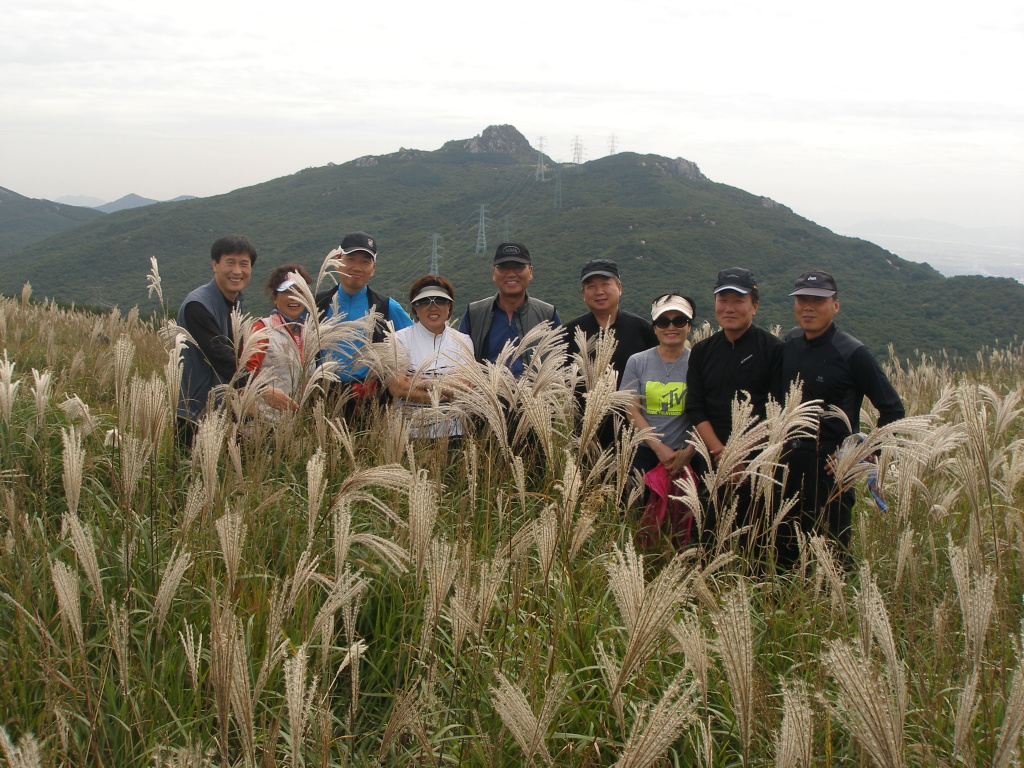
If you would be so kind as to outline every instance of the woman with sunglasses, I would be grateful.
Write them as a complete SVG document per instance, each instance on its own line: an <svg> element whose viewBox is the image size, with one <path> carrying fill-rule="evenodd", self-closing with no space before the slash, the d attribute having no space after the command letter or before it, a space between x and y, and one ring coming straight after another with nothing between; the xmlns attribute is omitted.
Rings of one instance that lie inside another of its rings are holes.
<svg viewBox="0 0 1024 768"><path fill-rule="evenodd" d="M438 418L436 413L428 414L424 408L431 404L430 381L452 373L458 366L472 364L474 360L473 342L469 336L448 327L454 305L454 289L450 281L441 276L425 275L414 282L409 293L414 325L395 332L394 340L408 355L408 367L405 373L397 376L389 382L388 390L396 400L396 405L413 418L412 437L437 437L462 435L462 422L456 418ZM442 389L440 393L441 403L450 400L453 392ZM417 409L424 409L422 413L417 413Z"/></svg>
<svg viewBox="0 0 1024 768"><path fill-rule="evenodd" d="M631 424L638 430L653 429L638 448L633 467L643 475L646 488L643 528L661 527L668 513L672 535L685 535L685 531L678 530L682 525L689 531L689 522L677 519L682 511L667 509L669 495L660 491L671 487L670 482L689 470L688 465L696 450L688 444L691 426L685 413L686 377L690 352L687 341L694 314L693 300L676 293L669 293L655 299L650 309L658 346L631 356L626 364L619 391L635 392L637 402L626 412ZM651 491L655 491L658 498L652 499Z"/></svg>

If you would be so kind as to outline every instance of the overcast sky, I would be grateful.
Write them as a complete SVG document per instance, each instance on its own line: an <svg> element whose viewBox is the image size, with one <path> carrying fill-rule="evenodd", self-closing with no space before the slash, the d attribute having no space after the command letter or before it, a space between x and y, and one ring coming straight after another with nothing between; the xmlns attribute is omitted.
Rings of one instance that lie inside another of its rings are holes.
<svg viewBox="0 0 1024 768"><path fill-rule="evenodd" d="M473 137L489 124L511 123L557 160L571 160L573 136L580 136L587 160L606 155L613 135L617 149L692 159L710 179L768 196L833 229L874 217L935 219L965 226L1018 225L1024 216L1024 7L1019 0L987 0L955 4L869 0L846 6L813 0L691 2L642 0L631 4L408 2L345 3L184 0L163 4L123 0L7 0L0 30L0 185L29 197L91 196L110 201L131 192L155 199L222 193L315 166L406 148L435 149L448 139Z"/></svg>

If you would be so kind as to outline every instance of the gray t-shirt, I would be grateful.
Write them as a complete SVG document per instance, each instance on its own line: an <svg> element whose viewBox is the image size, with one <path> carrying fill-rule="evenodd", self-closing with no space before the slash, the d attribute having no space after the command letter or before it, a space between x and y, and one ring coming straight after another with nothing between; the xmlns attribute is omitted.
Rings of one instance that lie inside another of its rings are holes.
<svg viewBox="0 0 1024 768"><path fill-rule="evenodd" d="M685 414L686 380L690 352L687 348L678 360L670 363L661 359L656 347L633 355L627 361L619 391L632 391L640 396L640 410L662 441L672 449L680 449L689 437L690 422Z"/></svg>

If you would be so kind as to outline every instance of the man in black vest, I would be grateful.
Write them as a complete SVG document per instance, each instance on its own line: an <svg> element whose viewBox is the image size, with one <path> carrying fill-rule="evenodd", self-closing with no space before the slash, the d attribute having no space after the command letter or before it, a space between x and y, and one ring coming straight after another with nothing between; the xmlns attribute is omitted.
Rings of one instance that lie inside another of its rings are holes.
<svg viewBox="0 0 1024 768"><path fill-rule="evenodd" d="M582 330L588 342L603 330L615 335L616 345L610 363L616 374L616 389L619 384L628 359L632 355L657 346L658 341L649 321L619 308L619 303L622 293L622 286L617 262L605 259L595 259L586 263L581 270L581 295L589 311L566 324L565 330L569 356L587 351L580 349L576 339L578 329ZM598 431L598 438L602 447L609 447L615 440L614 418L606 418Z"/></svg>
<svg viewBox="0 0 1024 768"><path fill-rule="evenodd" d="M865 395L879 412L877 426L883 426L906 416L903 404L875 358L860 341L837 328L832 318L840 311L836 283L831 274L813 270L798 277L793 293L795 318L799 326L788 334L783 348L781 378L783 391L797 380L802 381L802 401L821 400L825 410L820 418L817 437L790 441L783 460L788 469L785 497L798 496L797 506L781 527L778 541L780 565L789 566L796 562L799 554L794 529L798 526L805 535L826 534L839 546L841 560L848 564L855 494L852 488L837 489L829 464L852 431L845 421L827 410L831 405L841 409L855 429L859 429L861 405Z"/></svg>
<svg viewBox="0 0 1024 768"><path fill-rule="evenodd" d="M248 379L243 368L239 374L231 323L231 312L240 306L243 289L248 285L257 256L256 249L250 239L240 234L219 238L211 247L213 280L189 293L178 310L177 323L189 333L193 341L187 341L182 356L183 367L176 414L176 428L179 444L191 447L196 428L196 422L207 406L210 393L216 386L233 382L240 387Z"/></svg>
<svg viewBox="0 0 1024 768"><path fill-rule="evenodd" d="M340 246L328 255L334 260L339 284L316 295L316 304L323 318L339 317L349 321L366 317L372 310L380 316L372 331L370 342L382 342L388 331L388 323L396 330L412 326L412 320L398 302L369 288L367 284L374 274L378 253L376 240L363 231L345 235ZM357 364L356 359L360 349L366 342L365 338L324 351L324 358L340 363L337 371L340 381L333 396L352 395L346 400L349 416L357 401L373 399L379 388L377 380L368 380L369 371L367 366Z"/></svg>
<svg viewBox="0 0 1024 768"><path fill-rule="evenodd" d="M488 360L494 363L507 342L515 344L536 325L548 320L555 328L561 324L554 306L529 296L526 289L533 278L532 260L528 249L520 243L501 243L494 254L492 279L499 290L495 296L470 303L458 329L472 338L477 362ZM519 379L524 369L524 361L521 356L513 359L509 366L514 376Z"/></svg>

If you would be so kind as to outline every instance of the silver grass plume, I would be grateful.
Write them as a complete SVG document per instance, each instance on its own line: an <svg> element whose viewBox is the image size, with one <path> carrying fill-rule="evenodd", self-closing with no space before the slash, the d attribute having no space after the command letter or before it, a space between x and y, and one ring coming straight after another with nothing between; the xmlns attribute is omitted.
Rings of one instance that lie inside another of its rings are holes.
<svg viewBox="0 0 1024 768"><path fill-rule="evenodd" d="M297 649L294 656L284 661L285 698L290 732L288 742L290 747L291 765L296 768L302 763L302 746L306 727L311 713L318 679L315 675L307 687L306 676L308 658L306 645L302 644Z"/></svg>
<svg viewBox="0 0 1024 768"><path fill-rule="evenodd" d="M130 620L127 605L123 603L119 604L111 602L109 606L108 617L109 634L113 651L117 662L119 679L122 695L128 696Z"/></svg>
<svg viewBox="0 0 1024 768"><path fill-rule="evenodd" d="M343 448L353 468L357 467L353 440L346 421L340 418L338 419L331 419L326 422L335 443L342 448Z"/></svg>
<svg viewBox="0 0 1024 768"><path fill-rule="evenodd" d="M73 425L62 431L63 456L62 479L69 512L73 515L77 515L81 489L85 456L85 451L82 445L82 436Z"/></svg>
<svg viewBox="0 0 1024 768"><path fill-rule="evenodd" d="M350 548L354 545L361 545L374 552L399 573L405 573L408 569L407 564L410 560L408 552L394 541L370 533L355 533L351 532L352 518L351 510L347 499L342 498L336 502L331 511L334 532L333 545L335 560L335 578L338 579L347 566L347 560Z"/></svg>
<svg viewBox="0 0 1024 768"><path fill-rule="evenodd" d="M207 493L206 503L212 508L219 488L218 464L229 424L229 417L222 411L218 410L209 413L200 419L196 432L192 462L201 472L202 483Z"/></svg>
<svg viewBox="0 0 1024 768"><path fill-rule="evenodd" d="M427 470L421 468L409 488L409 552L418 580L422 578L423 570L432 546L433 531L438 512L436 488L429 479Z"/></svg>
<svg viewBox="0 0 1024 768"><path fill-rule="evenodd" d="M810 697L806 683L797 680L787 684L784 680L782 684L783 708L783 717L780 729L774 740L776 768L812 768L812 746L813 738L812 710L810 704Z"/></svg>
<svg viewBox="0 0 1024 768"><path fill-rule="evenodd" d="M83 653L84 651L84 633L81 613L80 592L80 585L78 573L59 560L50 560L51 576L63 625L71 632Z"/></svg>
<svg viewBox="0 0 1024 768"><path fill-rule="evenodd" d="M969 674L962 689L957 698L957 704L954 729L953 750L953 761L956 762L958 758L966 764L973 762L973 744L970 738L972 725L980 702L980 697L976 694L979 677L978 669L974 668Z"/></svg>
<svg viewBox="0 0 1024 768"><path fill-rule="evenodd" d="M157 257L154 255L150 257L150 271L147 277L147 298L152 298L155 293L161 306L165 304L162 289L162 283L159 271Z"/></svg>
<svg viewBox="0 0 1024 768"><path fill-rule="evenodd" d="M155 446L160 444L161 438L169 424L172 412L165 406L169 399L165 382L158 375L154 374L148 379L143 379L137 375L132 378L128 397L131 425L138 435Z"/></svg>
<svg viewBox="0 0 1024 768"><path fill-rule="evenodd" d="M92 531L84 527L76 514L69 512L63 516L63 526L70 540L80 567L84 572L92 587L95 601L102 605L104 601L100 573Z"/></svg>
<svg viewBox="0 0 1024 768"><path fill-rule="evenodd" d="M34 383L32 389L35 407L35 421L37 429L41 429L45 421L47 408L49 404L51 387L52 374L50 370L45 370L41 373L33 368L32 373Z"/></svg>
<svg viewBox="0 0 1024 768"><path fill-rule="evenodd" d="M472 571L471 566L471 554L467 547L462 554L462 559L449 602L449 616L451 624L452 652L458 654L467 633L473 622L474 603L477 595L471 588Z"/></svg>
<svg viewBox="0 0 1024 768"><path fill-rule="evenodd" d="M154 601L155 623L155 633L159 635L174 596L183 577L191 562L191 555L186 551L179 552L175 547L164 571L164 575Z"/></svg>
<svg viewBox="0 0 1024 768"><path fill-rule="evenodd" d="M113 349L114 357L114 363L113 370L114 374L115 394L119 416L119 430L124 431L128 409L126 399L128 382L136 351L135 345L127 335L123 334L118 337Z"/></svg>
<svg viewBox="0 0 1024 768"><path fill-rule="evenodd" d="M10 768L42 768L43 764L38 743L34 736L30 733L23 734L17 745L10 738L5 727L0 726L0 744L6 761Z"/></svg>
<svg viewBox="0 0 1024 768"><path fill-rule="evenodd" d="M556 504L549 504L544 509L533 527L534 542L537 550L541 571L545 579L550 573L555 557L559 536L559 526Z"/></svg>
<svg viewBox="0 0 1024 768"><path fill-rule="evenodd" d="M98 419L91 414L89 406L82 401L77 395L70 396L58 406L70 421L80 424L80 433L82 437L89 436L99 425ZM2 392L2 382L0 382L0 392Z"/></svg>
<svg viewBox="0 0 1024 768"><path fill-rule="evenodd" d="M161 334L168 346L168 357L164 367L164 375L166 386L168 413L175 413L183 372L183 355L186 344L186 339L191 337L179 326L170 323L161 330Z"/></svg>
<svg viewBox="0 0 1024 768"><path fill-rule="evenodd" d="M316 523L320 516L320 512L327 483L325 472L326 464L326 456L322 450L317 449L316 453L310 458L306 465L307 483L307 537L312 540Z"/></svg>
<svg viewBox="0 0 1024 768"><path fill-rule="evenodd" d="M708 693L708 674L712 664L708 649L708 643L701 629L699 621L693 612L689 612L685 620L670 624L669 629L685 659L687 667L693 672L696 681L700 687L702 697L706 698Z"/></svg>
<svg viewBox="0 0 1024 768"><path fill-rule="evenodd" d="M833 640L823 658L824 663L837 683L838 693L836 702L831 705L834 713L878 768L905 768L903 737L903 721L899 718L897 708L888 696L887 686L883 684L875 667L848 642Z"/></svg>
<svg viewBox="0 0 1024 768"><path fill-rule="evenodd" d="M913 530L908 526L901 534L897 551L897 566L895 580L895 588L899 587L908 565L913 565L914 561L912 557L913 549Z"/></svg>
<svg viewBox="0 0 1024 768"><path fill-rule="evenodd" d="M189 484L187 491L180 531L184 535L199 516L203 510L207 495L204 487L201 478L193 478Z"/></svg>
<svg viewBox="0 0 1024 768"><path fill-rule="evenodd" d="M862 589L859 599L859 621L867 630L877 643L885 659L885 678L888 684L890 699L894 704L895 716L900 723L904 721L907 703L906 699L907 695L904 664L898 657L895 640L882 596L869 565L865 564L862 568L860 577ZM865 646L863 652L864 657L870 656L870 646Z"/></svg>
<svg viewBox="0 0 1024 768"><path fill-rule="evenodd" d="M227 575L227 583L226 588L228 595L233 592L236 581L241 552L247 530L247 526L240 514L232 513L228 511L219 518L215 524L219 539Z"/></svg>
<svg viewBox="0 0 1024 768"><path fill-rule="evenodd" d="M446 540L439 538L431 542L426 568L428 591L429 595L424 609L420 647L421 654L425 653L431 641L442 608L458 572L460 559L458 546L449 544Z"/></svg>
<svg viewBox="0 0 1024 768"><path fill-rule="evenodd" d="M125 506L131 506L131 502L142 476L151 447L148 441L139 438L131 434L122 433L120 443L120 474Z"/></svg>
<svg viewBox="0 0 1024 768"><path fill-rule="evenodd" d="M497 672L498 686L490 688L495 709L523 752L527 763L533 764L535 756L539 755L546 765L552 766L554 762L545 742L547 733L559 708L563 703L568 687L567 674L560 672L554 674L545 689L544 700L539 712L535 713L521 690L507 679L502 673Z"/></svg>
<svg viewBox="0 0 1024 768"><path fill-rule="evenodd" d="M185 653L188 668L194 691L199 692L199 661L202 655L203 635L195 632L191 624L185 621L184 633L179 632L179 638Z"/></svg>
<svg viewBox="0 0 1024 768"><path fill-rule="evenodd" d="M754 706L755 670L753 646L753 634L746 580L741 579L737 587L725 597L722 610L711 618L718 635L716 646L722 659L742 744L744 758L748 757L754 729Z"/></svg>
<svg viewBox="0 0 1024 768"><path fill-rule="evenodd" d="M990 623L995 600L996 575L987 566L982 572L972 574L965 549L954 545L951 536L947 535L949 546L949 557L964 624L965 646L972 651L972 662L975 669L980 665L984 648L985 639Z"/></svg>
<svg viewBox="0 0 1024 768"><path fill-rule="evenodd" d="M508 559L500 556L494 558L490 563L482 562L479 567L479 589L477 601L476 629L479 636L483 635L499 590L505 578L509 564Z"/></svg>
<svg viewBox="0 0 1024 768"><path fill-rule="evenodd" d="M8 359L6 348L3 352L3 358L0 362L0 423L10 425L13 404L16 398L18 389L21 381L12 381L15 363Z"/></svg>
<svg viewBox="0 0 1024 768"><path fill-rule="evenodd" d="M1008 768L1017 759L1021 735L1024 730L1024 631L1022 631L1017 645L1018 663L1013 673L1010 690L1006 700L1002 726L992 764L993 768Z"/></svg>
<svg viewBox="0 0 1024 768"><path fill-rule="evenodd" d="M26 282L22 287L20 295L22 310L27 309L28 303L32 293L32 288L30 283Z"/></svg>
<svg viewBox="0 0 1024 768"><path fill-rule="evenodd" d="M638 712L628 739L619 760L615 764L615 768L648 768L661 760L672 743L681 735L695 708L695 683L684 689L682 673L667 686L658 704L652 710L648 704L642 707Z"/></svg>
<svg viewBox="0 0 1024 768"><path fill-rule="evenodd" d="M838 611L845 619L846 613L846 602L844 594L845 585L841 570L837 564L828 539L821 536L810 536L806 547L814 554L817 564L817 578L824 581L828 588L831 604L834 611Z"/></svg>
<svg viewBox="0 0 1024 768"><path fill-rule="evenodd" d="M213 688L220 736L219 744L223 757L228 757L229 720L233 719L238 730L245 758L249 765L255 764L255 737L247 658L241 621L237 618L228 602L215 601L211 606L210 669L210 680Z"/></svg>
<svg viewBox="0 0 1024 768"><path fill-rule="evenodd" d="M416 734L424 729L421 720L425 707L420 694L418 690L406 690L397 696L386 724L379 751L382 761L404 732L411 730ZM425 734L419 740L426 742Z"/></svg>

